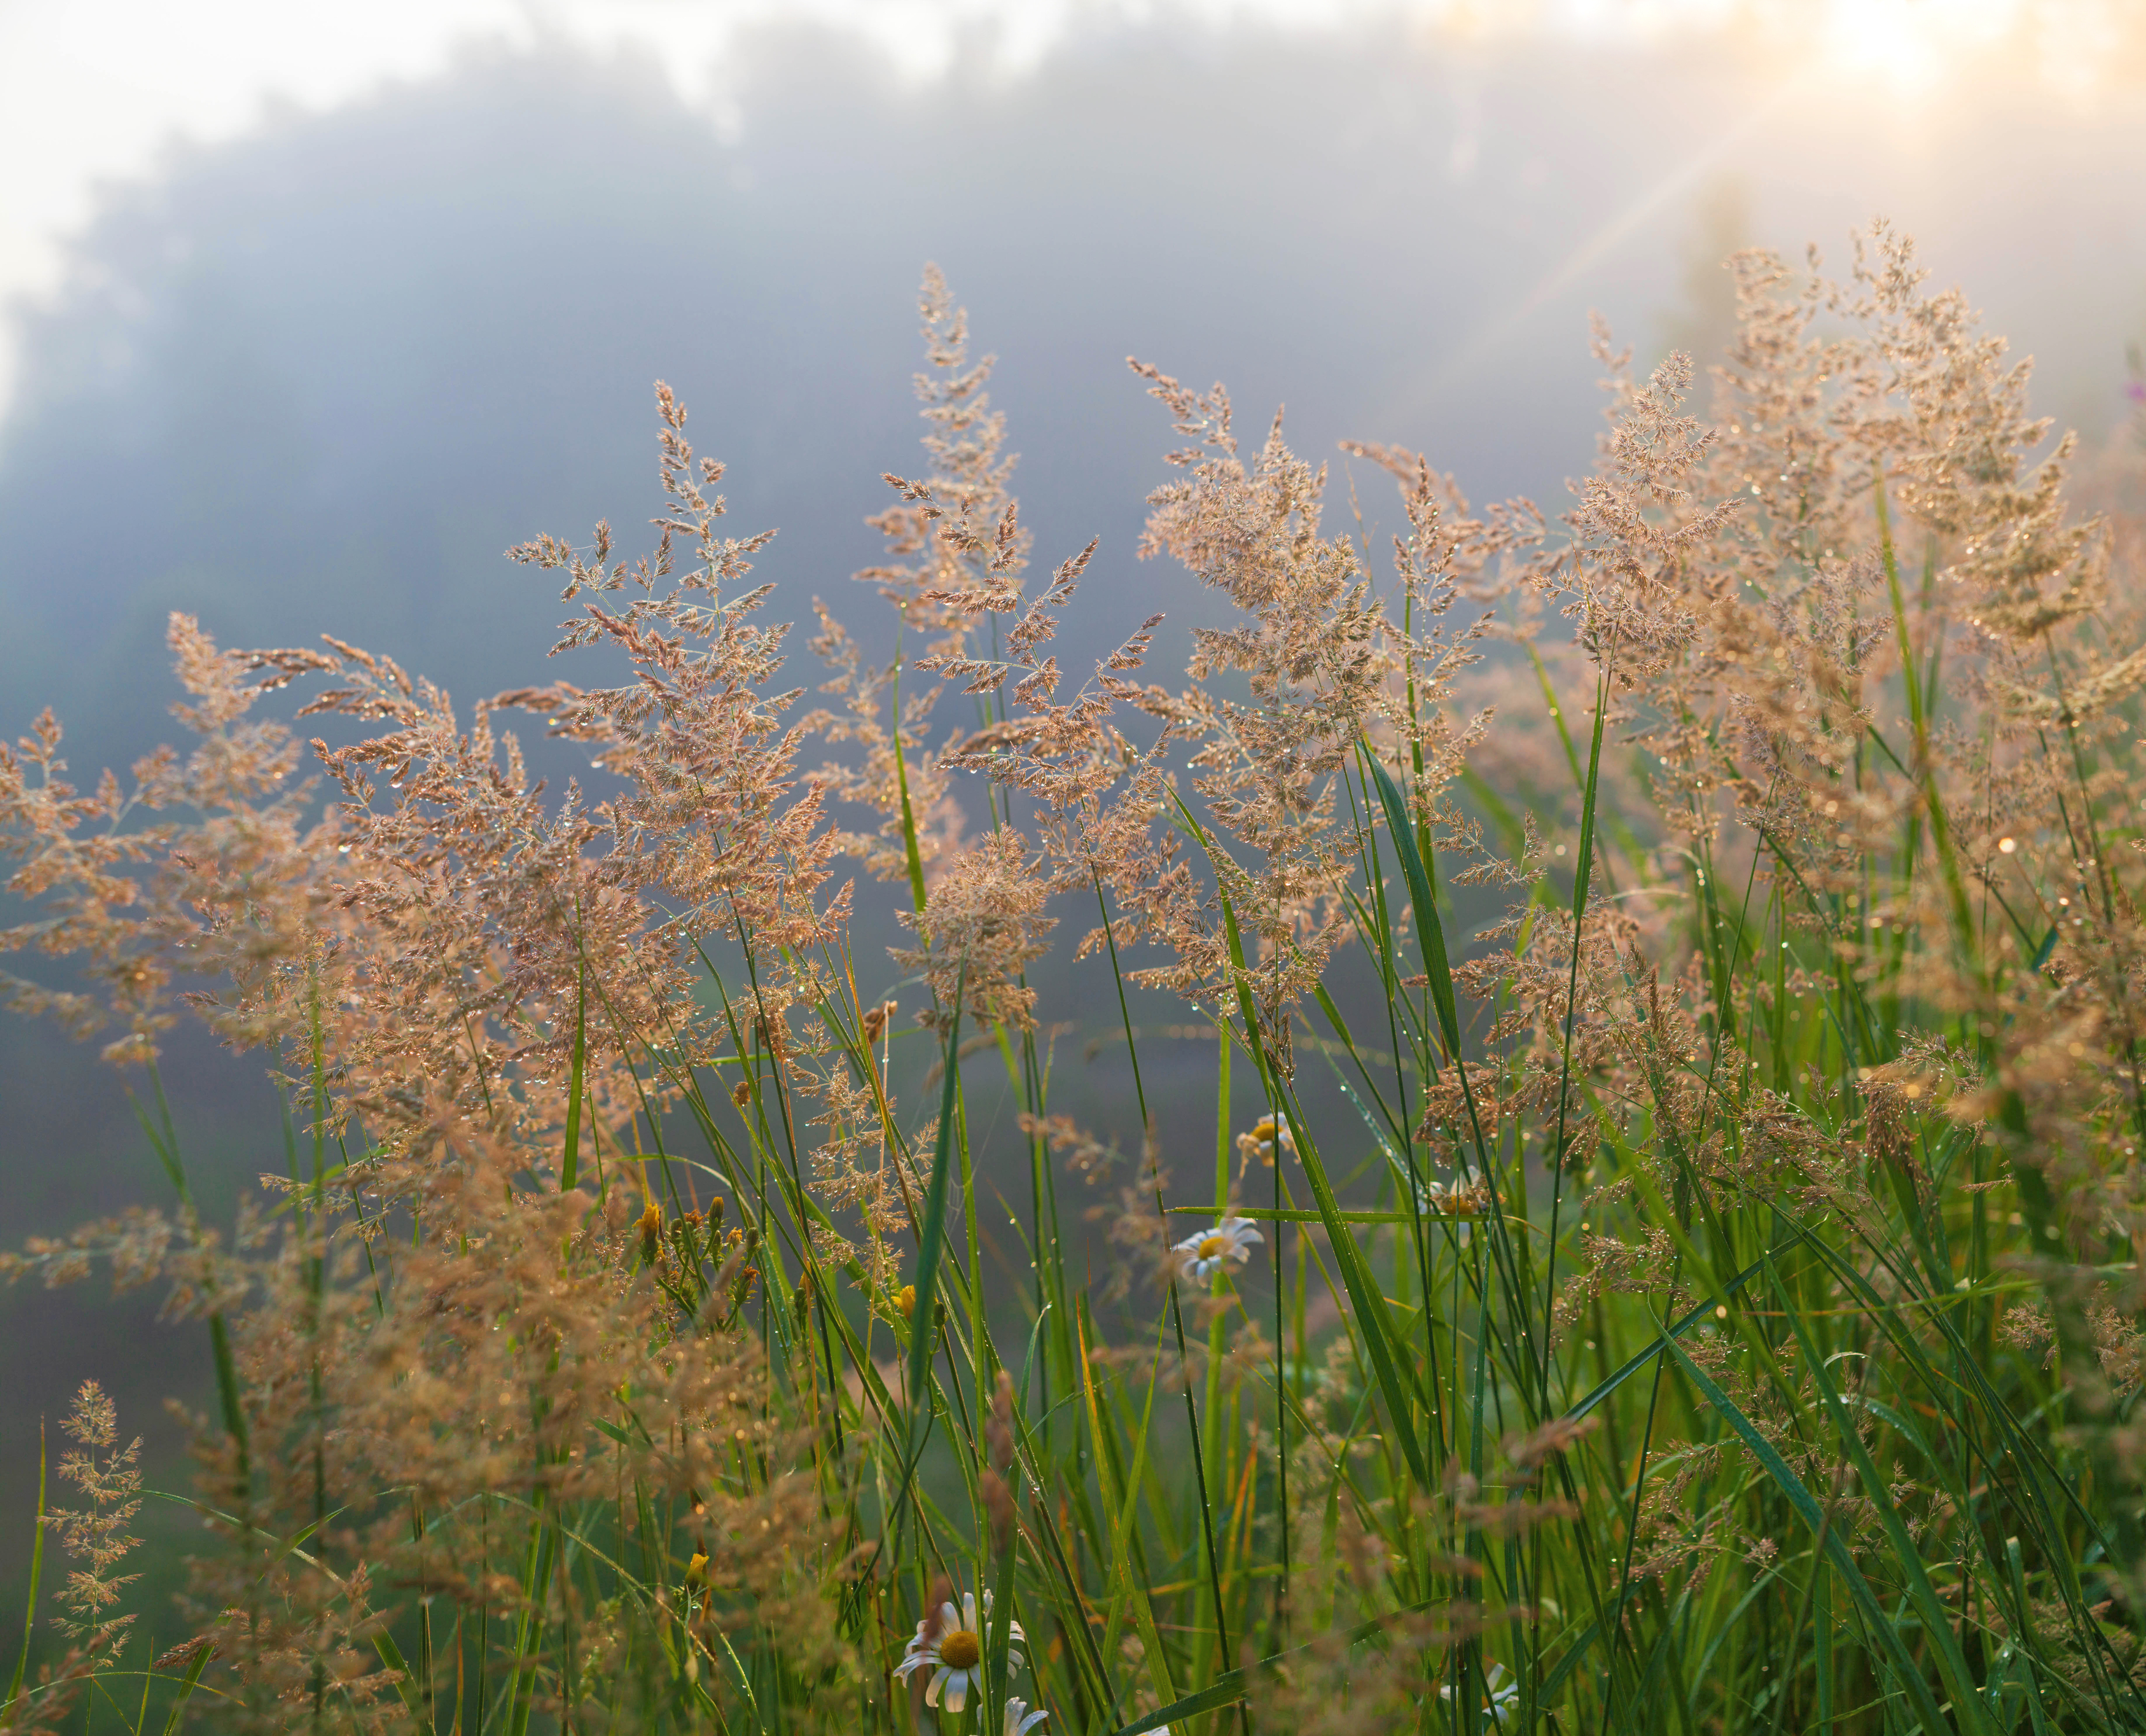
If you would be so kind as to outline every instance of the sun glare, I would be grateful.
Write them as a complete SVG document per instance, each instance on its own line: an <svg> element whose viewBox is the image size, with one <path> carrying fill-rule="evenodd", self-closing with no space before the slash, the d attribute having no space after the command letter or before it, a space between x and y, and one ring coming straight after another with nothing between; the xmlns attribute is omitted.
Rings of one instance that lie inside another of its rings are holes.
<svg viewBox="0 0 2146 1736"><path fill-rule="evenodd" d="M1822 52L1839 69L1853 74L1875 75L1912 92L1924 92L1939 82L1952 62L2021 25L2017 0L1949 0L1942 7L1930 0L1835 0L1824 22Z"/></svg>
<svg viewBox="0 0 2146 1736"><path fill-rule="evenodd" d="M2139 63L2125 48L2138 46L2146 12L2139 0L1420 0L1408 7L1435 35L1483 40L1560 39L1658 45L1697 39L1739 38L1768 57L1803 62L1834 80L1879 87L1894 97L1931 98L1970 76L2034 80L2072 94L2117 83ZM1371 0L1330 0L1329 17L1367 19L1395 9Z"/></svg>
<svg viewBox="0 0 2146 1736"><path fill-rule="evenodd" d="M2036 3L2036 0L1829 0L1811 21L1819 56L1836 73L1880 82L1904 96L1926 96L1973 66L1987 66L1994 54L2009 53L2010 68L2066 87L2094 81L2103 51L2114 45L2114 20L2107 5Z"/></svg>

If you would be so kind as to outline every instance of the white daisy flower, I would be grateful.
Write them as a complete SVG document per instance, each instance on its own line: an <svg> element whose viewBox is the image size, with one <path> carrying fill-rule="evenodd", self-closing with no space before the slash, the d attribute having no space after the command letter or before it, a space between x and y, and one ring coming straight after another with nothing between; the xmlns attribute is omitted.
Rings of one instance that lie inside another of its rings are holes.
<svg viewBox="0 0 2146 1736"><path fill-rule="evenodd" d="M1483 1686L1487 1694L1488 1704L1482 1714L1486 1723L1502 1726L1509 1713L1516 1709L1520 1695L1518 1682L1509 1677L1502 1664L1493 1661L1484 1674ZM1439 1691L1441 1699L1450 1703L1454 1697L1450 1684L1440 1685Z"/></svg>
<svg viewBox="0 0 2146 1736"><path fill-rule="evenodd" d="M1277 1150L1294 1158L1298 1154L1290 1125L1285 1115L1271 1115L1261 1118L1249 1133L1238 1136L1237 1145L1249 1156L1256 1155L1264 1165L1272 1167L1276 1159Z"/></svg>
<svg viewBox="0 0 2146 1736"><path fill-rule="evenodd" d="M981 1694L983 1684L984 1623L979 1617L976 1595L965 1593L959 1611L951 1601L941 1604L936 1622L921 1620L895 1673L904 1678L926 1667L933 1671L925 1697L929 1706L944 1705L946 1711L958 1715L964 1709L972 1687ZM1010 1674L1021 1667L1023 1658L1018 1650L1009 1650L1006 1666ZM1025 1634L1019 1622L1010 1623L1010 1639L1025 1643ZM989 1618L993 1595L986 1589L982 1600L983 1618Z"/></svg>
<svg viewBox="0 0 2146 1736"><path fill-rule="evenodd" d="M1430 1211L1440 1215L1465 1219L1476 1217L1490 1209L1490 1199L1489 1188L1480 1181L1457 1180L1450 1184L1432 1181L1425 1190L1425 1203Z"/></svg>
<svg viewBox="0 0 2146 1736"><path fill-rule="evenodd" d="M1172 1246L1183 1276L1192 1281L1206 1281L1228 1263L1244 1265L1249 1259L1250 1245L1265 1240L1248 1220L1226 1215L1212 1230L1191 1235Z"/></svg>
<svg viewBox="0 0 2146 1736"><path fill-rule="evenodd" d="M1041 1709L1030 1712L1024 1699L1009 1697L1005 1705L1005 1736L1027 1736L1027 1733L1043 1722L1048 1716L1047 1712Z"/></svg>

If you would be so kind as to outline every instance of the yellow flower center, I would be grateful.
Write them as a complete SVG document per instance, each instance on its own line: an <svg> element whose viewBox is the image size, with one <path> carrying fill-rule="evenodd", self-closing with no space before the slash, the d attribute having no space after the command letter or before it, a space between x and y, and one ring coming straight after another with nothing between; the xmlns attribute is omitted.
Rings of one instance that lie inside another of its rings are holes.
<svg viewBox="0 0 2146 1736"><path fill-rule="evenodd" d="M956 1629L942 1636L940 1645L940 1655L941 1663L951 1669L965 1669L974 1668L980 1661L981 1650L979 1637L970 1630Z"/></svg>
<svg viewBox="0 0 2146 1736"><path fill-rule="evenodd" d="M1220 1233L1210 1233L1203 1238L1198 1245L1197 1253L1200 1259L1212 1259L1224 1255L1231 1245L1230 1238Z"/></svg>

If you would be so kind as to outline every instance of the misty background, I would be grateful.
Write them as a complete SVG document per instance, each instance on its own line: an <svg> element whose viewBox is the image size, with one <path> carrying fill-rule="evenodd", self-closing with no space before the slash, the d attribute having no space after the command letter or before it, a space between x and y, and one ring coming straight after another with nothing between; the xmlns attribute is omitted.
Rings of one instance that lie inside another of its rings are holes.
<svg viewBox="0 0 2146 1736"><path fill-rule="evenodd" d="M882 471L917 469L916 285L926 260L943 267L997 373L1040 569L1102 539L1058 651L1072 671L1165 609L1150 673L1173 681L1195 625L1220 614L1182 572L1133 556L1170 428L1124 364L1130 352L1192 382L1227 382L1249 437L1285 402L1292 444L1317 459L1345 436L1420 448L1479 501L1526 493L1555 515L1602 427L1585 313L1598 307L1647 365L1676 344L1708 358L1730 329L1726 253L1756 242L1847 267L1849 228L1883 213L1920 239L1925 262L2035 362L2037 406L2099 441L2126 414L2124 345L2146 335L2146 103L2135 78L2067 84L2031 77L1999 42L1941 87L1777 52L1729 32L1467 33L1399 12L1321 27L1160 15L1069 27L1012 66L989 29L956 30L946 64L921 74L867 31L761 26L726 41L719 101L681 78L659 43L601 43L543 30L470 37L438 67L301 107L269 88L249 119L203 144L174 137L57 237L57 269L9 308L0 438L0 729L11 739L52 706L78 783L176 736L163 625L183 609L226 645L305 645L325 630L441 680L462 703L541 679L562 606L554 586L502 554L539 530L581 541L607 516L631 554L657 505L652 381L677 388L700 451L724 459L733 528L781 527L757 573L778 583L774 618L807 620L819 595L872 646L889 642L876 596L848 576L877 557ZM109 1302L101 1278L73 1292L0 1294L0 1620L16 1612L34 1497L38 1425L95 1374L150 1442L152 1483L187 1486L167 1399L204 1402L207 1363L197 1328L157 1325L154 1295ZM0 1015L0 1228L9 1246L132 1200L165 1201L122 1080L52 1030ZM260 1056L227 1056L182 1030L165 1073L208 1217L227 1227L241 1188L283 1162L279 1112ZM1385 476L1356 466L1375 549L1398 518ZM1115 1009L1051 999L1044 1015L1105 1030ZM1108 1099L1090 1085L1076 1037L1060 1066L1065 1090ZM176 1504L145 1513L144 1531L168 1538L194 1522ZM792 673L816 679L799 635Z"/></svg>

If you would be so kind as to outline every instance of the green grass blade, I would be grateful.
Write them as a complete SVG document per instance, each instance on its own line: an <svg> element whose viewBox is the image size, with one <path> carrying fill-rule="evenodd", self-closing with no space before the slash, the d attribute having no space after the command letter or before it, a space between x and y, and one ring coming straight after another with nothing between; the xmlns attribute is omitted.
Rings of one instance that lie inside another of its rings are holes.
<svg viewBox="0 0 2146 1736"><path fill-rule="evenodd" d="M183 1713L216 1649L212 1644L201 1647L189 1664L177 1689L163 1729L163 1736L175 1736L181 1725ZM414 1714L421 1709L413 1688L405 1694L405 1700ZM399 1662L391 1662L390 1668L400 1668ZM392 1640L387 1640L386 1644L392 1649ZM407 1684L407 1674L405 1671L404 1682Z"/></svg>
<svg viewBox="0 0 2146 1736"><path fill-rule="evenodd" d="M953 1005L950 1010L939 1120L936 1135L933 1173L927 1190L923 1225L921 1229L910 1355L912 1453L915 1449L916 1419L929 1414L927 1380L936 1334L934 1324L938 1275L945 1244L947 1200L953 1164L953 1132L959 1085L960 1029L962 998L966 985L966 960L958 973Z"/></svg>
<svg viewBox="0 0 2146 1736"><path fill-rule="evenodd" d="M906 869L916 911L921 913L926 906L926 890L907 778L901 736L901 716L900 691L901 654L898 647L891 688L891 746L896 772Z"/></svg>
<svg viewBox="0 0 2146 1736"><path fill-rule="evenodd" d="M1664 1331L1659 1340L1694 1387L1739 1437L1776 1484L1824 1550L1856 1604L1868 1629L1910 1698L1928 1733L1953 1727L1841 1538L1803 1482L1734 1402L1692 1359L1674 1337Z"/></svg>
<svg viewBox="0 0 2146 1736"><path fill-rule="evenodd" d="M1413 1382L1404 1379L1405 1342L1352 1231L1345 1224L1328 1175L1301 1107L1291 1092L1285 1095L1292 1124L1298 1129L1299 1156L1327 1233L1388 1413L1389 1421L1412 1475L1420 1487L1429 1489L1433 1483L1413 1421L1410 1396Z"/></svg>
<svg viewBox="0 0 2146 1736"><path fill-rule="evenodd" d="M1978 1709L1974 1719L1964 1720L1968 1728L1979 1729L1986 1724L1978 1691L1947 1612L1931 1586L1919 1552L1888 1492L1888 1483L1872 1459L1834 1384L1824 1356L1812 1342L1800 1309L1791 1304L1784 1309L1830 1421L1863 1486L1864 1497L1875 1509L1906 1579L1909 1596L1937 1651L1955 1703L1972 1703Z"/></svg>
<svg viewBox="0 0 2146 1736"><path fill-rule="evenodd" d="M32 1550L25 1614L22 1644L4 1702L0 1702L0 1717L13 1707L19 1695L31 1647L35 1613L40 1586L45 1534L42 1522L45 1513L48 1457L44 1428L41 1419L39 1474Z"/></svg>
<svg viewBox="0 0 2146 1736"><path fill-rule="evenodd" d="M397 1693L413 1716L423 1716L422 1691L393 1636L383 1628L373 1636L374 1649L386 1667L397 1674ZM191 1666L166 1726L167 1733L177 1729L183 1706L212 1649L205 1646Z"/></svg>
<svg viewBox="0 0 2146 1736"><path fill-rule="evenodd" d="M1417 923L1418 938L1440 1025L1452 1063L1458 1068L1461 1052L1456 999L1447 947L1426 866L1418 847L1405 798L1367 744L1363 753L1371 772L1395 846L1402 863Z"/></svg>
<svg viewBox="0 0 2146 1736"><path fill-rule="evenodd" d="M1634 1354L1575 1403L1565 1414L1569 1421L1582 1419L1607 1399L1629 1379L1658 1359L1664 1353L1659 1343ZM1680 1338L1692 1326L1713 1314L1717 1304L1710 1300L1698 1305L1666 1329L1670 1338ZM1766 1267L1766 1257L1762 1256L1722 1286L1724 1295L1734 1295Z"/></svg>

